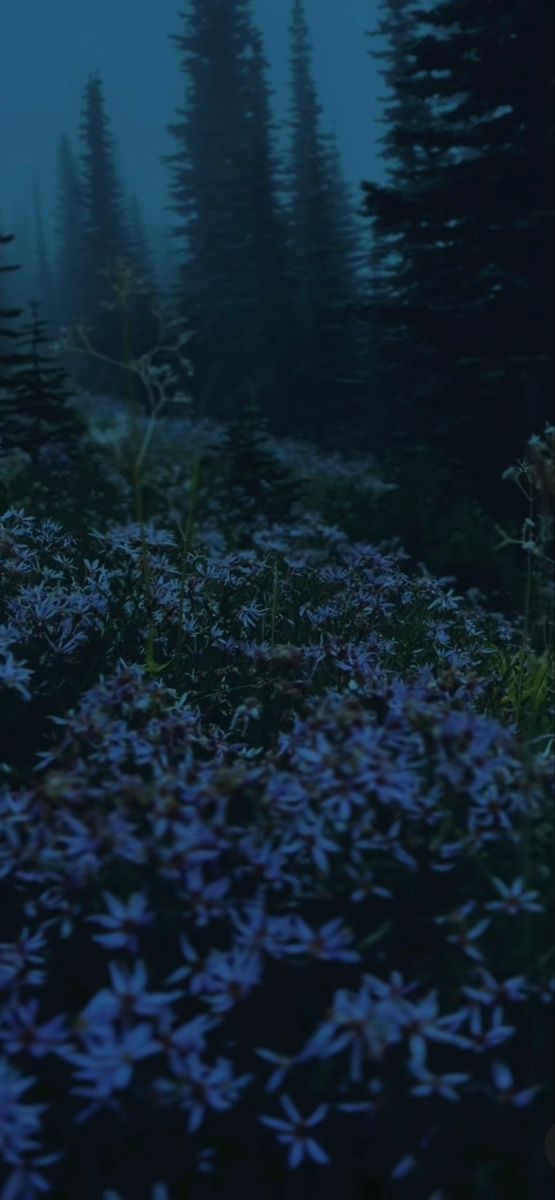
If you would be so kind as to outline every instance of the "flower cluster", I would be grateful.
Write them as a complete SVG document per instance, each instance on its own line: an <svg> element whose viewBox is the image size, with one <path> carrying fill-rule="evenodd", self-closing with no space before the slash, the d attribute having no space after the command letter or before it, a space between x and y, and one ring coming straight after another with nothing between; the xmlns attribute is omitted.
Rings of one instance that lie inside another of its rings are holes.
<svg viewBox="0 0 555 1200"><path fill-rule="evenodd" d="M452 581L409 572L403 551L350 541L340 529L305 511L289 526L254 519L251 546L233 549L208 517L185 561L177 533L157 520L92 530L86 549L58 524L11 509L0 518L0 697L6 730L28 710L23 753L5 739L0 789L0 1160L8 1171L0 1200L63 1193L75 1164L87 1157L83 1200L120 1197L121 1177L101 1178L89 1151L100 1131L130 1125L141 1194L165 1200L200 1173L226 1175L230 1143L242 1159L248 1185L263 1195L265 1170L331 1172L363 1138L380 1177L394 1182L425 1168L434 1129L456 1109L461 1123L482 1104L500 1115L541 1102L548 1088L543 1048L554 988L549 976L550 877L543 860L553 790L550 760L488 709L491 645L515 646L519 632L511 622L452 592ZM375 1129L376 1115L396 1112L396 1137ZM448 1176L420 1187L420 1195L450 1186ZM146 1136L162 1148L147 1168ZM398 1129L411 1130L411 1144L399 1147ZM172 1129L178 1167L167 1150ZM217 429L202 432L216 447Z"/></svg>

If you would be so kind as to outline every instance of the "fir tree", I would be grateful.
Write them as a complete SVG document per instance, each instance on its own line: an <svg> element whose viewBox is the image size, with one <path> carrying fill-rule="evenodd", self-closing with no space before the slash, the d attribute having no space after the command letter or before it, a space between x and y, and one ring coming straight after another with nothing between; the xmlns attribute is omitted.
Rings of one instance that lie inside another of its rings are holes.
<svg viewBox="0 0 555 1200"><path fill-rule="evenodd" d="M56 219L57 250L55 264L57 325L63 327L85 318L83 289L84 257L84 241L83 234L84 216L82 187L74 154L67 136L62 135L58 155L59 189L58 209Z"/></svg>
<svg viewBox="0 0 555 1200"><path fill-rule="evenodd" d="M50 322L55 316L55 302L53 274L44 229L43 215L37 175L35 171L32 190L35 228L35 256L36 260L35 283L34 291L41 303L47 318Z"/></svg>
<svg viewBox="0 0 555 1200"><path fill-rule="evenodd" d="M181 121L168 127L178 142L178 152L164 160L173 165L172 207L180 222L173 228L181 243L182 258L178 273L176 303L195 331L194 361L202 399L213 412L229 416L241 402L247 380L263 387L277 377L288 301L283 266L287 248L275 195L264 62L260 38L252 27L249 0L193 0L184 34L171 37L183 54L182 69L187 77L186 108L177 111Z"/></svg>
<svg viewBox="0 0 555 1200"><path fill-rule="evenodd" d="M83 182L84 238L83 305L95 350L119 361L122 356L122 326L114 291L114 275L118 261L130 261L130 251L125 226L123 192L115 169L113 143L105 110L101 80L98 74L90 77L87 84L83 117L80 128L84 146L82 176ZM87 360L87 373L90 384L114 394L122 393L122 372L94 360Z"/></svg>
<svg viewBox="0 0 555 1200"><path fill-rule="evenodd" d="M153 293L156 289L156 275L151 252L139 201L137 197L133 196L127 206L126 218L127 222L127 239L132 260L140 276Z"/></svg>
<svg viewBox="0 0 555 1200"><path fill-rule="evenodd" d="M245 191L250 210L250 237L248 263L250 312L246 314L251 336L251 376L266 413L271 413L274 426L285 417L284 398L289 384L290 370L290 347L294 332L294 314L291 296L291 281L289 269L289 247L290 231L286 215L278 200L279 166L272 139L274 127L270 110L270 92L266 78L267 62L260 33L252 27L249 51L246 55L246 91L248 106L247 144L245 158Z"/></svg>
<svg viewBox="0 0 555 1200"><path fill-rule="evenodd" d="M31 320L20 329L20 343L23 350L17 374L10 382L8 407L2 414L2 439L7 448L17 448L29 454L33 465L62 465L68 462L68 450L82 435L84 427L77 415L68 404L69 394L66 372L55 364L49 355L42 352L42 347L50 340L45 332L46 322L38 317L38 302L34 299L31 303Z"/></svg>
<svg viewBox="0 0 555 1200"><path fill-rule="evenodd" d="M155 313L158 305L158 291L153 263L143 218L137 197L133 197L127 206L126 213L126 237L128 252L134 275L134 287L129 299L129 323L133 357L146 353L156 344L159 328Z"/></svg>
<svg viewBox="0 0 555 1200"><path fill-rule="evenodd" d="M10 281L10 301L22 310L28 302L28 297L33 291L32 267L33 261L33 246L31 214L28 210L28 205L14 206L14 213L11 227L13 228L19 263L17 273L13 275Z"/></svg>
<svg viewBox="0 0 555 1200"><path fill-rule="evenodd" d="M21 338L21 333L19 329L11 327L6 323L16 319L22 314L23 309L15 307L6 307L8 302L4 291L2 275L19 270L18 264L2 265L0 267L0 401L3 418L9 409L9 394L14 380L18 373L14 370L27 362L26 356L17 349ZM0 234L0 251L14 240L14 235L4 235ZM4 430L2 429L0 436L4 441Z"/></svg>
<svg viewBox="0 0 555 1200"><path fill-rule="evenodd" d="M268 445L269 420L263 413L253 387L247 389L247 396L242 405L240 415L230 423L225 448L225 482L227 502L230 512L234 514L240 525L247 525L262 514L269 520L284 521L290 517L292 507L299 498L299 487L288 471L282 467Z"/></svg>
<svg viewBox="0 0 555 1200"><path fill-rule="evenodd" d="M298 336L294 348L297 375L296 392L302 399L302 415L307 428L323 428L336 423L339 416L345 416L352 399L347 381L356 369L356 339L354 321L346 319L346 307L357 298L358 239L337 148L322 135L320 127L321 109L312 75L312 53L302 0L293 0L291 31L292 59L291 145L287 175L292 236L292 263Z"/></svg>
<svg viewBox="0 0 555 1200"><path fill-rule="evenodd" d="M373 310L386 338L390 338L399 368L392 369L398 403L404 388L405 408L397 408L397 421L411 437L418 428L428 442L448 451L456 448L470 470L479 495L493 504L502 468L523 453L525 439L547 419L552 377L551 309L552 181L552 66L548 43L553 11L544 0L519 0L508 9L474 0L442 0L415 20L413 11L404 5L402 36L389 52L396 103L390 115L387 149L396 163L388 187L365 184L368 212L385 247L397 248L395 269Z"/></svg>

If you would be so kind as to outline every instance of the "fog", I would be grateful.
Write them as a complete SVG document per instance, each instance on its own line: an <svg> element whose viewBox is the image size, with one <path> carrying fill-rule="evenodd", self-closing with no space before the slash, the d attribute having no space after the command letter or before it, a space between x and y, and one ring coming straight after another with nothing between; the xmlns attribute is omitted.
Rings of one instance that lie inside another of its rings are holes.
<svg viewBox="0 0 555 1200"><path fill-rule="evenodd" d="M0 48L0 162L1 166L0 215L3 229L34 245L32 194L35 180L44 213L47 238L50 245L57 199L57 152L61 135L67 134L74 149L81 154L79 131L86 81L90 71L100 71L107 113L127 196L137 195L150 233L158 244L170 241L168 199L170 168L160 160L176 148L166 128L183 102L185 80L180 68L180 52L169 37L182 32L186 0L96 0L92 5L80 0L23 0L17 5L10 5L3 15ZM324 132L335 132L356 205L361 179L383 179L383 166L378 157L381 128L379 121L384 85L369 52L376 42L365 34L377 24L378 0L305 0L314 54L314 74L323 111L322 124ZM291 9L289 0L253 0L253 11L264 38L274 96L272 100L277 123L287 116L289 65L288 29ZM287 137L287 130L282 127L277 137Z"/></svg>

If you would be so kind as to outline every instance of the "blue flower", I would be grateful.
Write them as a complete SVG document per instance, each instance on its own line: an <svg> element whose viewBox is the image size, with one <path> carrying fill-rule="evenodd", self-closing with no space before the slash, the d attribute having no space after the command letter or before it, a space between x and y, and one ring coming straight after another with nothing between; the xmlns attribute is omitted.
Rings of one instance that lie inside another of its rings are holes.
<svg viewBox="0 0 555 1200"><path fill-rule="evenodd" d="M302 1162L306 1156L319 1164L326 1164L330 1161L328 1155L310 1134L309 1130L324 1119L328 1112L329 1104L321 1104L309 1117L302 1119L292 1100L286 1093L280 1097L280 1102L289 1120L284 1120L263 1115L258 1118L260 1122L278 1131L278 1142L291 1148L288 1157L288 1164L291 1169L297 1168Z"/></svg>
<svg viewBox="0 0 555 1200"><path fill-rule="evenodd" d="M0 1200L35 1200L37 1192L46 1192L51 1190L51 1186L37 1168L47 1166L58 1160L62 1157L62 1153L58 1152L36 1157L30 1157L26 1155L25 1160L17 1164L9 1176L0 1194ZM7 1155L6 1162L13 1162L12 1155Z"/></svg>
<svg viewBox="0 0 555 1200"><path fill-rule="evenodd" d="M514 1083L513 1075L508 1066L495 1059L491 1067L491 1074L497 1098L501 1102L515 1108L527 1107L534 1099L540 1089L534 1086L519 1091Z"/></svg>
<svg viewBox="0 0 555 1200"><path fill-rule="evenodd" d="M468 1080L472 1077L465 1073L447 1073L443 1075L439 1075L431 1071L423 1062L416 1060L411 1063L410 1067L412 1074L421 1082L409 1088L410 1094L421 1097L434 1096L440 1096L451 1101L458 1101L460 1097L455 1088Z"/></svg>
<svg viewBox="0 0 555 1200"><path fill-rule="evenodd" d="M510 916L515 916L524 911L533 912L543 912L545 906L535 900L539 894L537 890L524 892L524 881L520 878L515 879L511 885L507 884L498 878L492 877L492 882L501 899L487 903L484 908L491 911L501 911Z"/></svg>
<svg viewBox="0 0 555 1200"><path fill-rule="evenodd" d="M304 953L315 958L328 961L360 962L361 958L360 953L347 948L353 940L353 934L349 929L343 928L341 918L328 922L315 931L301 918L297 916L294 922L294 936L297 944L293 943L290 947L290 953Z"/></svg>
<svg viewBox="0 0 555 1200"><path fill-rule="evenodd" d="M138 948L138 931L152 923L155 915L147 911L147 898L145 894L140 892L133 893L125 903L111 893L104 891L103 895L107 906L110 911L108 915L97 915L84 918L88 921L97 923L112 931L105 934L94 935L94 940L107 947L114 949L120 948L135 953Z"/></svg>
<svg viewBox="0 0 555 1200"><path fill-rule="evenodd" d="M90 1031L87 1037L85 1051L65 1051L63 1057L67 1059L77 1068L74 1075L83 1082L84 1086L70 1089L75 1094L91 1098L94 1103L79 1114L75 1121L81 1122L93 1115L105 1102L110 1100L114 1091L127 1088L132 1080L134 1063L160 1051L160 1043L153 1038L150 1024L144 1023L119 1035L107 1025Z"/></svg>
<svg viewBox="0 0 555 1200"><path fill-rule="evenodd" d="M0 1156L10 1161L9 1155L18 1157L30 1149L35 1149L34 1136L40 1129L40 1114L46 1110L48 1106L44 1104L29 1105L19 1099L37 1080L33 1077L23 1076L8 1064L5 1059L0 1058Z"/></svg>
<svg viewBox="0 0 555 1200"><path fill-rule="evenodd" d="M167 993L150 993L146 991L147 979L146 967L142 961L137 961L131 972L126 968L114 962L109 963L108 968L112 982L112 989L103 989L94 996L83 1011L80 1019L81 1027L94 1020L111 1021L119 1017L126 1017L131 1015L156 1016L184 994L180 990Z"/></svg>
<svg viewBox="0 0 555 1200"><path fill-rule="evenodd" d="M0 1037L7 1053L14 1054L25 1052L36 1058L41 1058L49 1054L56 1052L68 1044L65 1040L68 1031L65 1016L59 1015L41 1025L36 1024L39 1005L38 1000L33 999L24 1004L19 1003L5 1013L0 1030Z"/></svg>

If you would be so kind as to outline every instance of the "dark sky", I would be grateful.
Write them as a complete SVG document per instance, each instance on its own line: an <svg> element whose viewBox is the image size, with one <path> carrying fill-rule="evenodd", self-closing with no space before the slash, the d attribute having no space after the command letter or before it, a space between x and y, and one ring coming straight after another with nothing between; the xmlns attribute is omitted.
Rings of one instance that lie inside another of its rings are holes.
<svg viewBox="0 0 555 1200"><path fill-rule="evenodd" d="M17 233L29 222L32 174L36 169L49 231L56 201L58 144L62 132L67 133L77 153L81 148L78 132L87 75L98 68L102 77L107 110L128 194L137 193L150 229L162 232L173 220L173 214L166 210L171 173L160 156L175 151L175 141L165 130L183 101L184 85L178 49L168 37L183 30L187 0L23 0L11 1L2 16L0 51L0 218L4 231ZM375 43L364 34L377 23L377 0L304 0L314 51L314 72L323 108L323 129L337 134L347 177L358 205L361 178L383 178L383 168L377 157L381 95L385 87L368 52ZM264 37L276 116L285 111L288 101L290 0L252 0L255 17Z"/></svg>

